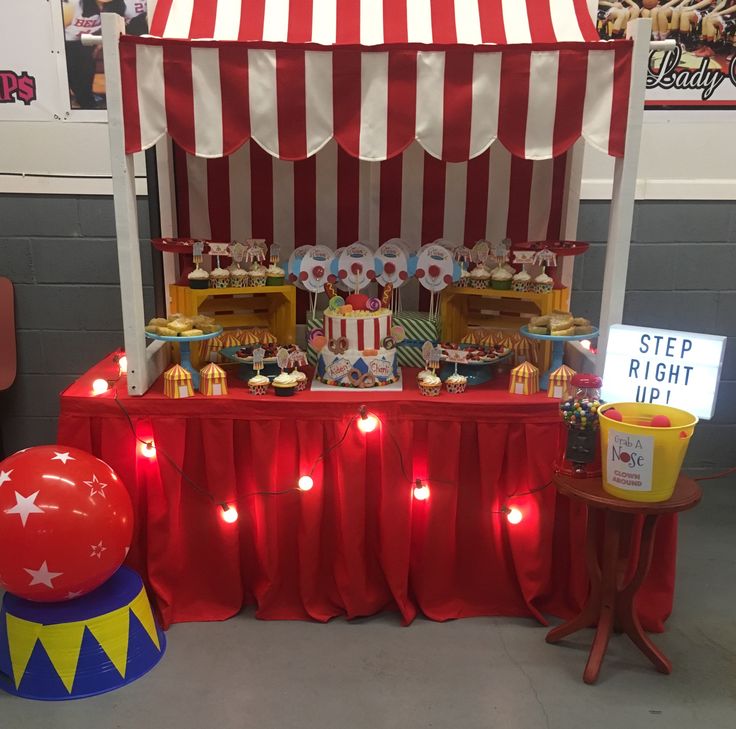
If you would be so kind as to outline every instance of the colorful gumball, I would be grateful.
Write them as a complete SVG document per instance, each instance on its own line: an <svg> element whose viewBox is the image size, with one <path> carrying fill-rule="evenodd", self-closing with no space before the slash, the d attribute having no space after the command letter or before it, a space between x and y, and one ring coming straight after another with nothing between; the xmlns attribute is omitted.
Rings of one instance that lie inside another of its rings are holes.
<svg viewBox="0 0 736 729"><path fill-rule="evenodd" d="M652 427L671 427L671 422L668 416L660 414L652 417L650 425Z"/></svg>
<svg viewBox="0 0 736 729"><path fill-rule="evenodd" d="M104 462L81 450L60 446L40 446L23 450L0 462L0 586L19 597L40 602L61 601L81 596L102 585L120 567L129 550L133 528L133 509L127 490L115 472Z"/></svg>

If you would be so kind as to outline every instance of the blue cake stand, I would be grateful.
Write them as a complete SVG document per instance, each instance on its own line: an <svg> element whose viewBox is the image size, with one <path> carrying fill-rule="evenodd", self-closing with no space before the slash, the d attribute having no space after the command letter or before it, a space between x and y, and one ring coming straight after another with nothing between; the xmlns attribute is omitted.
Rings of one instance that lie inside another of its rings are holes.
<svg viewBox="0 0 736 729"><path fill-rule="evenodd" d="M175 343L179 345L180 353L181 366L192 374L192 383L194 390L198 390L200 377L198 371L194 369L191 362L190 343L200 341L211 339L221 334L223 330L221 326L216 332L188 337L164 336L146 332L146 337L150 339Z"/></svg>
<svg viewBox="0 0 736 729"><path fill-rule="evenodd" d="M220 355L231 362L238 363L240 366L237 373L237 377L242 380L247 381L257 373L253 368L251 363L237 356L237 352L244 347L240 346L229 347L220 350ZM264 360L264 365L261 374L272 379L278 375L281 371L276 362L275 357Z"/></svg>
<svg viewBox="0 0 736 729"><path fill-rule="evenodd" d="M529 332L527 326L522 326L519 333L528 338L552 342L552 355L550 368L540 376L540 389L544 390L548 390L549 379L550 373L558 368L563 364L564 350L564 343L570 341L575 341L587 339L594 339L598 336L599 328L593 328L593 332L587 334L566 336L543 335Z"/></svg>

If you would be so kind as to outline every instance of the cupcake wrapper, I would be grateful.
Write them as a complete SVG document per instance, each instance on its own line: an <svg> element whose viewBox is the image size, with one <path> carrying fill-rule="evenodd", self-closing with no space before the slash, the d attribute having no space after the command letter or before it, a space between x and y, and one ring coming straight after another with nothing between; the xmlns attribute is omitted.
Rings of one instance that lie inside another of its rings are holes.
<svg viewBox="0 0 736 729"><path fill-rule="evenodd" d="M189 287L192 289L198 289L196 290L207 289L209 286L209 279L199 279L201 280L193 279L189 279Z"/></svg>
<svg viewBox="0 0 736 729"><path fill-rule="evenodd" d="M249 385L250 393L253 395L266 395L268 391L269 386L267 383L262 385Z"/></svg>
<svg viewBox="0 0 736 729"><path fill-rule="evenodd" d="M512 290L521 292L528 291L530 287L527 283L522 283L512 282Z"/></svg>
<svg viewBox="0 0 736 729"><path fill-rule="evenodd" d="M498 290L510 290L512 285L511 281L492 281L492 288Z"/></svg>
<svg viewBox="0 0 736 729"><path fill-rule="evenodd" d="M294 396L293 395L296 391L296 387L274 387L275 395L282 397Z"/></svg>
<svg viewBox="0 0 736 729"><path fill-rule="evenodd" d="M419 388L421 394L430 397L439 396L441 391L441 384L439 385L427 386L420 383Z"/></svg>
<svg viewBox="0 0 736 729"><path fill-rule="evenodd" d="M248 282L247 277L237 277L235 278L231 278L229 285L235 288L244 288L248 286Z"/></svg>
<svg viewBox="0 0 736 729"><path fill-rule="evenodd" d="M307 389L307 381L305 380L303 381L298 381L296 388L297 393L298 392L303 391Z"/></svg>
<svg viewBox="0 0 736 729"><path fill-rule="evenodd" d="M210 288L220 289L229 287L229 279L223 278L224 279L210 278Z"/></svg>
<svg viewBox="0 0 736 729"><path fill-rule="evenodd" d="M446 388L448 393L455 394L462 394L466 388L466 384L458 384L454 383L448 384L446 382Z"/></svg>
<svg viewBox="0 0 736 729"><path fill-rule="evenodd" d="M249 285L254 287L261 286L266 286L266 276L249 276Z"/></svg>
<svg viewBox="0 0 736 729"><path fill-rule="evenodd" d="M553 284L543 284L535 283L533 289L535 293L547 293L553 290Z"/></svg>
<svg viewBox="0 0 736 729"><path fill-rule="evenodd" d="M485 289L489 287L489 281L484 279L470 279L470 287L477 289Z"/></svg>
<svg viewBox="0 0 736 729"><path fill-rule="evenodd" d="M280 276L278 277L267 277L265 283L268 286L280 286L284 284L285 277Z"/></svg>

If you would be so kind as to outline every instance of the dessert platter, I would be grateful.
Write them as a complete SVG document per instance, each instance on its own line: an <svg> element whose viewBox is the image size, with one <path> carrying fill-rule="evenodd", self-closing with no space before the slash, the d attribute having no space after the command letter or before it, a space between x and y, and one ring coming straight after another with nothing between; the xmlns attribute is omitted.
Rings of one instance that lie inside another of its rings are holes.
<svg viewBox="0 0 736 729"><path fill-rule="evenodd" d="M534 317L530 320L529 324L520 328L520 333L527 338L548 341L552 342L552 354L550 368L540 376L540 388L544 390L548 388L550 373L560 367L563 363L565 342L579 340L596 338L598 334L598 328L591 325L590 321L581 317L575 317L569 312L555 311L549 315Z"/></svg>
<svg viewBox="0 0 736 729"><path fill-rule="evenodd" d="M277 354L280 349L285 350L292 358L305 353L296 345L280 345L273 343L257 343L244 346L233 346L220 349L220 355L227 360L242 365L238 369L237 375L239 379L249 381L257 373L264 377L272 379L278 376L281 370L278 364ZM254 365L255 360L254 353L258 349L263 350L262 369L257 371Z"/></svg>
<svg viewBox="0 0 736 729"><path fill-rule="evenodd" d="M480 385L493 379L498 364L508 363L513 354L513 350L500 344L493 345L441 343L441 367L439 373L440 378L446 383L454 384L453 375L460 375L464 377L468 386Z"/></svg>

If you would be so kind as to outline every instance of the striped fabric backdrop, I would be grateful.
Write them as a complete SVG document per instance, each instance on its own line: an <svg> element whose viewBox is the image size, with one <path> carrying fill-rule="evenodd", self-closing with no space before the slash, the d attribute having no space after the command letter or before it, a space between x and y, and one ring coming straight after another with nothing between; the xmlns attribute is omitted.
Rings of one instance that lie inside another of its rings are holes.
<svg viewBox="0 0 736 729"><path fill-rule="evenodd" d="M446 163L428 155L416 142L399 156L383 162L363 162L349 155L332 140L315 156L294 162L276 159L251 141L227 158L207 159L192 156L175 147L176 185L179 235L227 241L256 237L281 244L285 256L297 245L321 243L335 248L359 240L376 245L396 236L415 246L442 238L452 242L471 244L480 239L498 240L508 237L515 241L559 238L569 153L540 162L514 157L498 143L468 162Z"/></svg>

